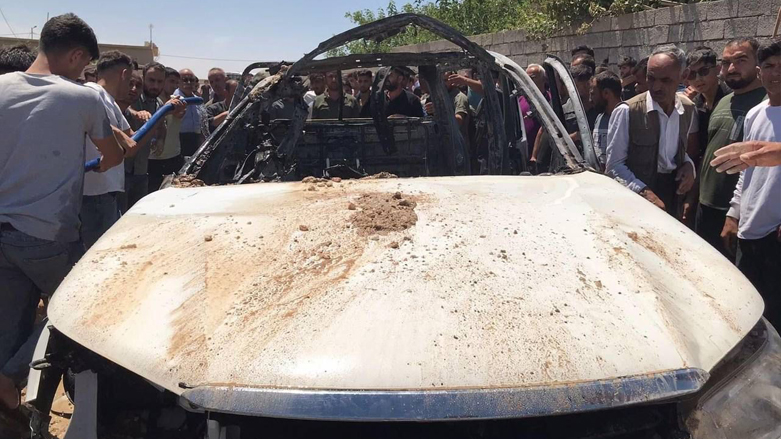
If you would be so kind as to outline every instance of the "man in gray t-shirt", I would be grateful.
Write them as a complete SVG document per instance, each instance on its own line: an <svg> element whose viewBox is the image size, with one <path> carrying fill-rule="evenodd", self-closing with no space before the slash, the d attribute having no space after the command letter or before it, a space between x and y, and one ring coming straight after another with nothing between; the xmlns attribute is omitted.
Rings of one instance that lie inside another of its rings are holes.
<svg viewBox="0 0 781 439"><path fill-rule="evenodd" d="M25 73L18 72L0 75L0 194L0 408L15 409L19 404L18 386L25 378L40 328L33 328L35 313L41 294L52 295L81 253L79 219L84 173L86 135L91 139L102 155L100 172L122 163L124 148L132 147L133 141L113 132L98 93L75 82L84 67L99 55L97 41L90 27L72 13L51 18L42 28L39 57Z"/></svg>

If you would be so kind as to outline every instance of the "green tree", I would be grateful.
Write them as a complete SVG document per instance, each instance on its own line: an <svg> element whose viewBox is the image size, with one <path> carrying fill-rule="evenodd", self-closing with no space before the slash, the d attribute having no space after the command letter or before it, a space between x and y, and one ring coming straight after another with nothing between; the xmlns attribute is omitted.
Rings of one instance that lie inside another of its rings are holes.
<svg viewBox="0 0 781 439"><path fill-rule="evenodd" d="M388 6L374 11L366 9L346 13L345 17L357 25L362 25L383 18L401 13L415 13L430 16L448 24L466 35L472 35L517 29L523 29L528 35L544 38L565 26L580 25L584 31L593 20L604 16L621 14L656 8L663 4L669 5L672 0L437 0L431 1L415 0L398 8L394 0L390 0ZM430 41L439 38L429 32L410 25L406 31L379 42L362 40L350 43L341 48L329 52L329 56L343 55L349 53L378 53L390 51L394 47ZM709 0L679 0L684 3Z"/></svg>

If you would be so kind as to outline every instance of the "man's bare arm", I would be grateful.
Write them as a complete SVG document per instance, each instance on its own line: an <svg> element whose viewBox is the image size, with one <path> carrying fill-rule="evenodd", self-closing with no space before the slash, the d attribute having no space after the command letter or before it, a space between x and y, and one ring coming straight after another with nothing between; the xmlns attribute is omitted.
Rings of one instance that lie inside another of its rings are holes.
<svg viewBox="0 0 781 439"><path fill-rule="evenodd" d="M225 111L213 117L211 122L212 128L217 128L226 119L229 112Z"/></svg>
<svg viewBox="0 0 781 439"><path fill-rule="evenodd" d="M781 165L781 142L753 141L748 141L733 144L720 149L715 152L715 158L711 161L710 165L717 168L717 172L725 172L729 174L734 174L746 169L751 166L761 166L765 167Z"/></svg>
<svg viewBox="0 0 781 439"><path fill-rule="evenodd" d="M125 152L113 133L109 136L101 139L90 138L93 143L102 155L98 171L103 172L116 166L124 162L123 161ZM113 127L114 130L120 131Z"/></svg>

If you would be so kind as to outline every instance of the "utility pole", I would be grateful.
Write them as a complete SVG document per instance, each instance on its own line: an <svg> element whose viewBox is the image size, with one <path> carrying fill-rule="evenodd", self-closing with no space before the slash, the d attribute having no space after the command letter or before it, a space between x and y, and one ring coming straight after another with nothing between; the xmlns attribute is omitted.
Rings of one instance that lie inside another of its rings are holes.
<svg viewBox="0 0 781 439"><path fill-rule="evenodd" d="M34 32L33 32L35 28L39 27L37 25L32 27L31 26L30 35L30 39L33 40L34 38Z"/></svg>
<svg viewBox="0 0 781 439"><path fill-rule="evenodd" d="M152 30L153 32L153 24L149 24L149 29L150 37L149 39L150 47L152 47L153 39Z"/></svg>

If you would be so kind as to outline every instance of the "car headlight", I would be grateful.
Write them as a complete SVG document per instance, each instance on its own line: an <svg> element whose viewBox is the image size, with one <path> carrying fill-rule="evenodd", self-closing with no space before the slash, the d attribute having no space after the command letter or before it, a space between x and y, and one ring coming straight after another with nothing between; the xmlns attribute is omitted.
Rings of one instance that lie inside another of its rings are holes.
<svg viewBox="0 0 781 439"><path fill-rule="evenodd" d="M781 338L778 333L763 317L745 339L715 368L707 386L697 396L696 400L682 403L681 410L685 427L694 439L781 439Z"/></svg>

